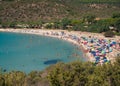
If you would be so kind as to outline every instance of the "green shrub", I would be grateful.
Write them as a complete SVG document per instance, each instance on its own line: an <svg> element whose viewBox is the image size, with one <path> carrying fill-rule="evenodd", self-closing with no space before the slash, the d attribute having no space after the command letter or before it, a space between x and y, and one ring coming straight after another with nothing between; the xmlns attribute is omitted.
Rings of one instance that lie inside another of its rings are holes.
<svg viewBox="0 0 120 86"><path fill-rule="evenodd" d="M120 13L114 13L112 16L112 18L120 18Z"/></svg>
<svg viewBox="0 0 120 86"><path fill-rule="evenodd" d="M110 31L106 31L108 32L105 32L104 36L107 37L113 37L115 35L114 32Z"/></svg>
<svg viewBox="0 0 120 86"><path fill-rule="evenodd" d="M119 31L117 34L117 32L114 34L120 36L120 35Z"/></svg>

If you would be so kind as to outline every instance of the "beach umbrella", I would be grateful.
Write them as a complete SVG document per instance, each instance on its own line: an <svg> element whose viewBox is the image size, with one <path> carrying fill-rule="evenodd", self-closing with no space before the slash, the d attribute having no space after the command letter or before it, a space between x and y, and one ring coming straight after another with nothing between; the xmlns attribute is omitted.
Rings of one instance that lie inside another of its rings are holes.
<svg viewBox="0 0 120 86"><path fill-rule="evenodd" d="M102 49L100 48L97 49L100 51L102 51Z"/></svg>
<svg viewBox="0 0 120 86"><path fill-rule="evenodd" d="M112 45L114 44L110 44L110 47L114 46Z"/></svg>
<svg viewBox="0 0 120 86"><path fill-rule="evenodd" d="M109 51L110 52L112 52L112 48L110 46Z"/></svg>
<svg viewBox="0 0 120 86"><path fill-rule="evenodd" d="M98 60L101 58L99 56L95 56L95 59Z"/></svg>
<svg viewBox="0 0 120 86"><path fill-rule="evenodd" d="M96 60L95 63L98 64L99 62L99 60Z"/></svg>
<svg viewBox="0 0 120 86"><path fill-rule="evenodd" d="M96 56L99 56L99 52L98 53L97 51Z"/></svg>
<svg viewBox="0 0 120 86"><path fill-rule="evenodd" d="M117 42L113 41L112 44L116 45L116 43Z"/></svg>
<svg viewBox="0 0 120 86"><path fill-rule="evenodd" d="M103 49L101 53L103 54L106 54L106 51L104 50Z"/></svg>
<svg viewBox="0 0 120 86"><path fill-rule="evenodd" d="M107 62L107 59L104 59L104 62Z"/></svg>
<svg viewBox="0 0 120 86"><path fill-rule="evenodd" d="M91 54L94 56L96 56L96 52L95 51L91 51Z"/></svg>

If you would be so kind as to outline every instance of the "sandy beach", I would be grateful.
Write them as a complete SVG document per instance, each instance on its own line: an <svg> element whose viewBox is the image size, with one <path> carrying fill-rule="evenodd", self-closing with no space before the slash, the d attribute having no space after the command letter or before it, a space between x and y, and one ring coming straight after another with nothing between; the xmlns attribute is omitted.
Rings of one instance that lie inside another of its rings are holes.
<svg viewBox="0 0 120 86"><path fill-rule="evenodd" d="M33 34L45 36L53 37L65 40L74 44L80 47L80 49L82 49L86 56L87 58L88 56L89 61L95 61L95 59L91 53L87 52L88 48L88 45L93 45L90 43L87 45L83 43L86 42L82 39L81 38L81 37L90 38L102 39L106 40L110 40L119 41L120 43L120 36L116 36L113 38L107 38L102 35L103 34L94 33L84 32L78 31L74 31L60 30L56 30L40 29L14 29L8 28L6 29L0 29L0 31L5 32L11 32L20 33ZM115 48L114 47L111 53L107 53L106 56L108 60L113 61L114 61L114 59L120 52L120 50Z"/></svg>

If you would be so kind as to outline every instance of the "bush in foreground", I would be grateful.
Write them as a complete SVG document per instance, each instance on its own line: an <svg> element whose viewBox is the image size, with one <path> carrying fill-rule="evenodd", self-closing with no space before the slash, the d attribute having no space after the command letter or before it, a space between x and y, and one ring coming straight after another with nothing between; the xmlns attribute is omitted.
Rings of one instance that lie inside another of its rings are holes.
<svg viewBox="0 0 120 86"><path fill-rule="evenodd" d="M8 73L0 73L0 86L119 86L120 82L120 57L118 57L114 63L114 64L109 63L101 66L94 66L93 63L89 62L84 62L86 63L80 62L75 62L64 64L66 63L58 63L54 65L51 66L42 72L36 71L34 71L28 74L26 74L22 72L16 71L17 72L13 71Z"/></svg>

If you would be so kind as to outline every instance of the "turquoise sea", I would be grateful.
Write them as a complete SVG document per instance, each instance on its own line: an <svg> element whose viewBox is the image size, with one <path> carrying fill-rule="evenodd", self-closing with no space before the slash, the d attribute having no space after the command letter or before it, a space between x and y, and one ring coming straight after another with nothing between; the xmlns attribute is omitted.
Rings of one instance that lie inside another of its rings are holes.
<svg viewBox="0 0 120 86"><path fill-rule="evenodd" d="M0 32L0 68L4 69L6 71L11 71L13 70L18 71L22 71L28 73L34 70L43 70L50 65L54 64L60 61L65 63L78 60L82 61L86 61L87 60L83 55L81 50L76 47L78 46L73 45L73 44L66 41L55 38L42 36L27 34L14 33L6 32Z"/></svg>

